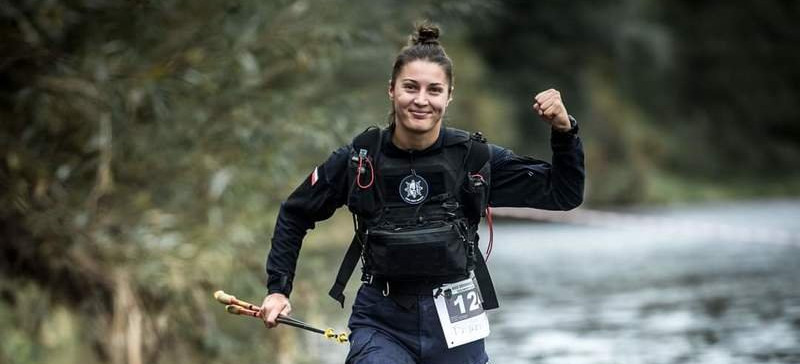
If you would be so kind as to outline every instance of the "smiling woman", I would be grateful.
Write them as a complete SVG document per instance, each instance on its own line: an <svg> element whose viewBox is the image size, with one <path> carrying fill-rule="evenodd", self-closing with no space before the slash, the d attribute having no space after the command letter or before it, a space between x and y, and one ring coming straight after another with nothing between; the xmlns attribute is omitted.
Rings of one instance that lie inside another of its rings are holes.
<svg viewBox="0 0 800 364"><path fill-rule="evenodd" d="M395 127L395 133L392 140L399 148L423 150L434 143L438 136L441 122L447 107L452 98L453 85L452 62L438 43L439 30L432 26L421 26L416 36L412 37L411 44L402 51L395 62L389 86L389 96L392 103L391 122Z"/></svg>
<svg viewBox="0 0 800 364"><path fill-rule="evenodd" d="M509 150L486 142L483 136L443 126L442 121L453 94L453 64L438 41L439 29L429 24L418 27L409 44L397 55L387 93L392 105L390 125L385 129L371 128L354 138L353 142L337 150L304 181L281 206L267 263L268 291L260 311L266 325L274 328L278 314L290 314L289 299L301 243L307 230L345 204L354 215L356 234L329 294L344 306L343 290L358 261L362 261L362 286L355 300L349 323L351 346L346 363L455 363L482 364L488 361L483 339L490 333L485 310L499 307L484 258L479 249L477 229L489 206L530 207L554 210L572 209L582 202L584 176L582 147L574 120L568 115L559 92L551 89L537 94L531 108L552 128L553 164L515 154Z"/></svg>
<svg viewBox="0 0 800 364"><path fill-rule="evenodd" d="M390 86L389 93L393 105L395 132L392 141L399 147L403 149L424 149L433 144L438 136L443 116L451 98L450 88L442 68L435 63L422 60L417 60L406 65L398 76L399 80Z"/></svg>

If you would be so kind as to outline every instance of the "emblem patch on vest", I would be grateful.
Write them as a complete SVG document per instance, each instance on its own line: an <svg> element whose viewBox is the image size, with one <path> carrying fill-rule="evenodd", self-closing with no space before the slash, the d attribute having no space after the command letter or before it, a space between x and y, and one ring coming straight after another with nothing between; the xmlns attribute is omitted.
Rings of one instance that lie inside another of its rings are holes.
<svg viewBox="0 0 800 364"><path fill-rule="evenodd" d="M399 193L401 198L408 204L417 204L425 200L429 192L429 187L427 181L419 175L414 174L404 177L401 181L399 187Z"/></svg>

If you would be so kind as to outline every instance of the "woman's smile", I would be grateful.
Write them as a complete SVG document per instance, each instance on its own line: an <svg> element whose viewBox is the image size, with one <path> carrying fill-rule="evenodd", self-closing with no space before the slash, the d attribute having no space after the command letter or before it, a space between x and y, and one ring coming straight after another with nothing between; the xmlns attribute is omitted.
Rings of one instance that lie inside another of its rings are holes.
<svg viewBox="0 0 800 364"><path fill-rule="evenodd" d="M424 119L429 117L432 113L428 111L418 110L410 110L410 112L414 118L419 119Z"/></svg>

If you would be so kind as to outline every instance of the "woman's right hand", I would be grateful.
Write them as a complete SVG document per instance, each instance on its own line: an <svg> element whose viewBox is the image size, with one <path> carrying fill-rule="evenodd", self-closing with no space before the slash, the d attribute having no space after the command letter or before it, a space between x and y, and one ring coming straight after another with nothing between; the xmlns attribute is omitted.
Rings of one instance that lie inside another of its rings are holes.
<svg viewBox="0 0 800 364"><path fill-rule="evenodd" d="M287 316L291 313L291 306L287 297L281 293L273 293L267 295L263 301L260 310L262 320L267 328L274 328L277 324L276 320L279 314Z"/></svg>

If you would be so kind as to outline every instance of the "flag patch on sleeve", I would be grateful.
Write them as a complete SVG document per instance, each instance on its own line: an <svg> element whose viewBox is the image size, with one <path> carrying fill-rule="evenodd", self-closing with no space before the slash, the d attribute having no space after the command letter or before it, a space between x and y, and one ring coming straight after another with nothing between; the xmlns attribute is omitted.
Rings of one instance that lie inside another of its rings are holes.
<svg viewBox="0 0 800 364"><path fill-rule="evenodd" d="M319 179L318 174L318 167L315 167L315 168L311 174L310 176L310 180L311 186L313 186L317 183Z"/></svg>

